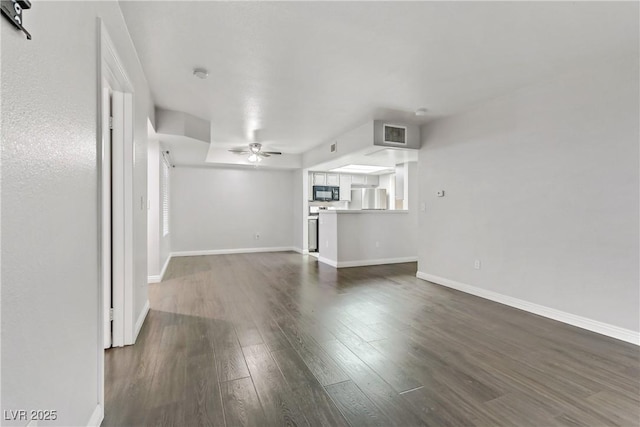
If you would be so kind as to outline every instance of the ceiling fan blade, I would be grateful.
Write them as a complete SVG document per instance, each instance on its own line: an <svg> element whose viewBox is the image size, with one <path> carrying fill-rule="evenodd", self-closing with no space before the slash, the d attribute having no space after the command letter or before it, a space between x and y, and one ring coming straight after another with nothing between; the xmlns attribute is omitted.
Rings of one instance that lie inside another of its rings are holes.
<svg viewBox="0 0 640 427"><path fill-rule="evenodd" d="M250 151L246 149L242 149L238 148L239 149L230 149L227 151L237 154L246 154L251 153Z"/></svg>
<svg viewBox="0 0 640 427"><path fill-rule="evenodd" d="M272 155L281 155L282 153L283 152L273 151L264 151L263 153L269 154Z"/></svg>
<svg viewBox="0 0 640 427"><path fill-rule="evenodd" d="M270 154L269 154L265 152L260 151L256 153L259 156L265 158L270 157Z"/></svg>

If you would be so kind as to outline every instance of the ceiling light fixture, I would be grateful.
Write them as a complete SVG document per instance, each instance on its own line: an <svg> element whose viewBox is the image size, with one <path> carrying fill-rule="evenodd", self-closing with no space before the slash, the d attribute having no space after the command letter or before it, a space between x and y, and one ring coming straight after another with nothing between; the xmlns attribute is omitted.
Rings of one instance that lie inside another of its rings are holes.
<svg viewBox="0 0 640 427"><path fill-rule="evenodd" d="M260 162L262 160L261 157L254 153L253 153L248 157L248 161L254 163Z"/></svg>
<svg viewBox="0 0 640 427"><path fill-rule="evenodd" d="M415 112L415 115L418 116L426 116L428 111L427 108L421 107L422 108L418 108Z"/></svg>
<svg viewBox="0 0 640 427"><path fill-rule="evenodd" d="M208 72L206 69L202 68L195 68L193 71L193 75L201 79L206 79L208 76Z"/></svg>
<svg viewBox="0 0 640 427"><path fill-rule="evenodd" d="M250 153L256 154L261 151L261 144L257 143L252 143L250 144L249 145L249 150L252 152Z"/></svg>
<svg viewBox="0 0 640 427"><path fill-rule="evenodd" d="M348 165L337 168L331 169L330 172L354 173L365 174L374 173L391 170L393 168L386 166L359 165L355 165L351 164L353 165Z"/></svg>

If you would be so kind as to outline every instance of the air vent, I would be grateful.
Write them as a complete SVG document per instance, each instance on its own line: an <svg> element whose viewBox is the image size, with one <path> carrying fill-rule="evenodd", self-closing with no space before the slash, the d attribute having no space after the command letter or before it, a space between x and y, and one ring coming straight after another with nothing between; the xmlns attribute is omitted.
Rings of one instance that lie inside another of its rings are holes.
<svg viewBox="0 0 640 427"><path fill-rule="evenodd" d="M337 142L335 142L330 145L330 152L333 153L337 152Z"/></svg>
<svg viewBox="0 0 640 427"><path fill-rule="evenodd" d="M401 126L390 125L384 124L383 127L384 143L387 143L401 145L407 145L407 127Z"/></svg>

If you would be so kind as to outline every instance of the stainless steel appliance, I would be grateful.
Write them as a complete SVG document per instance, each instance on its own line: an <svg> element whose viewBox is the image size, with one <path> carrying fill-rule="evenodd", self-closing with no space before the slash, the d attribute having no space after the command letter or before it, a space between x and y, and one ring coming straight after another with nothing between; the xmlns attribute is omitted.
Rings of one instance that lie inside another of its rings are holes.
<svg viewBox="0 0 640 427"><path fill-rule="evenodd" d="M314 217L308 217L308 248L309 252L318 252L318 216Z"/></svg>
<svg viewBox="0 0 640 427"><path fill-rule="evenodd" d="M356 189L351 191L351 198L350 209L375 210L387 210L387 194L386 189L372 188L365 188L363 189Z"/></svg>
<svg viewBox="0 0 640 427"><path fill-rule="evenodd" d="M339 187L335 186L312 186L312 199L315 201L340 201L339 192Z"/></svg>

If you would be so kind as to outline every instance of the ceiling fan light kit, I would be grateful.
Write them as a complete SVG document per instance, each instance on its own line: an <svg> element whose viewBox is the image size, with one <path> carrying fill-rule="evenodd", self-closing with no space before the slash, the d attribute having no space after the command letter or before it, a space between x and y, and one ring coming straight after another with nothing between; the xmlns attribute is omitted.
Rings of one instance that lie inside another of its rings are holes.
<svg viewBox="0 0 640 427"><path fill-rule="evenodd" d="M254 163L260 162L264 158L270 157L272 155L280 155L283 153L276 151L262 151L262 144L258 143L249 143L248 148L238 148L227 150L230 152L237 154L249 154L248 161Z"/></svg>

